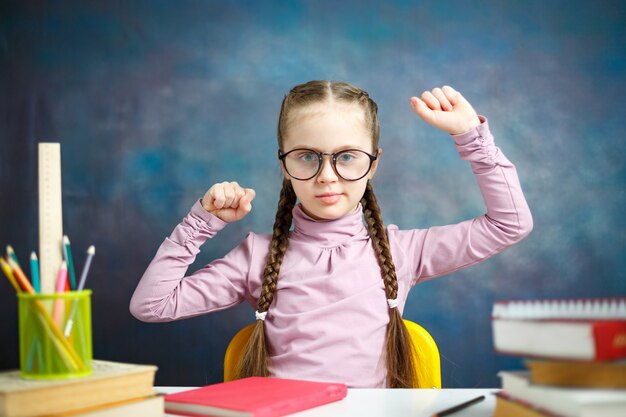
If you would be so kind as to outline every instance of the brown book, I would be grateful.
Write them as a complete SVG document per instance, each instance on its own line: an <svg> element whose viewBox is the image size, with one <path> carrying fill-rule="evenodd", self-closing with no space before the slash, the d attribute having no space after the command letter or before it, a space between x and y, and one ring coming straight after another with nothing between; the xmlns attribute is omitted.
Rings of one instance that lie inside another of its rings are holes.
<svg viewBox="0 0 626 417"><path fill-rule="evenodd" d="M535 384L556 385L570 387L611 388L626 388L626 361L608 362L568 361L536 360L526 360L526 366L530 370L531 378L531 382Z"/></svg>
<svg viewBox="0 0 626 417"><path fill-rule="evenodd" d="M109 404L94 406L74 411L55 414L49 414L40 417L163 417L164 413L164 396L156 394L150 397L122 401Z"/></svg>
<svg viewBox="0 0 626 417"><path fill-rule="evenodd" d="M496 404L493 416L491 417L562 417L555 414L547 412L533 407L532 405L523 403L510 397L503 392L496 394Z"/></svg>
<svg viewBox="0 0 626 417"><path fill-rule="evenodd" d="M0 372L0 416L5 417L27 416L31 417L42 416L80 410L86 408L128 400L153 396L155 392L153 387L154 377L157 367L153 365L140 365L97 360L92 360L93 374L88 376L77 378L53 380L27 380L22 378L19 370Z"/></svg>

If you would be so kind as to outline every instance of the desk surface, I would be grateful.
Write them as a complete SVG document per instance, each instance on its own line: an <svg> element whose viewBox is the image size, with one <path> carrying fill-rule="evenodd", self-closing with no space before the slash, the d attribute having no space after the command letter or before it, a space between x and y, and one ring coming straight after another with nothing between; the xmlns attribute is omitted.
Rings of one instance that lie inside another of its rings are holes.
<svg viewBox="0 0 626 417"><path fill-rule="evenodd" d="M492 389L353 389L349 389L347 397L339 401L290 415L290 417L342 417L346 416L377 417L429 417L434 413L466 401L481 395L485 395L486 399L450 416L453 417L491 417L495 407L495 398L492 394L500 389L494 388ZM172 393L190 389L193 387L156 387L157 391L164 393Z"/></svg>

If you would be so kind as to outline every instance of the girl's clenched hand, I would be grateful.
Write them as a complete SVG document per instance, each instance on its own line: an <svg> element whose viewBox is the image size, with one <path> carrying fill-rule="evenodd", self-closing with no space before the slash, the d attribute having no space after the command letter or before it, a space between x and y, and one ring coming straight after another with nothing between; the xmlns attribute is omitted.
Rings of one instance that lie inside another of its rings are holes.
<svg viewBox="0 0 626 417"><path fill-rule="evenodd" d="M441 88L435 88L431 91L423 91L421 98L411 97L411 105L413 109L424 121L433 126L450 134L458 134L466 132L479 125L480 121L475 111L469 102L460 93L449 86L444 86Z"/></svg>
<svg viewBox="0 0 626 417"><path fill-rule="evenodd" d="M215 184L207 191L202 199L202 205L204 209L213 214L222 220L229 223L240 220L248 214L252 209L251 202L255 197L255 191L250 188L243 188L236 182L223 182Z"/></svg>

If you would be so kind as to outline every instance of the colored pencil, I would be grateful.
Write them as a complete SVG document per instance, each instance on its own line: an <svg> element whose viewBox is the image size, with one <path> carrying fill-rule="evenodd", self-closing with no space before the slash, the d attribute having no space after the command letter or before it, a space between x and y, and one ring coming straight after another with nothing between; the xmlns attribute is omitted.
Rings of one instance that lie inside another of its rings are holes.
<svg viewBox="0 0 626 417"><path fill-rule="evenodd" d="M87 257L81 275L78 287L78 291L79 291L83 290L87 275L89 271L93 256L95 255L95 247L92 245L88 248L87 253Z"/></svg>
<svg viewBox="0 0 626 417"><path fill-rule="evenodd" d="M14 288L17 293L23 292L22 291L15 278L11 269L10 265L5 261L3 257L0 257L0 264L4 274Z"/></svg>
<svg viewBox="0 0 626 417"><path fill-rule="evenodd" d="M95 248L92 244L87 251L87 257L80 278L78 287L77 291L82 291L84 288L84 286L88 272L89 271L92 259L95 254ZM74 300L69 317L65 327L64 332L65 337L69 337L71 333L73 324L73 320L78 305L77 300Z"/></svg>
<svg viewBox="0 0 626 417"><path fill-rule="evenodd" d="M33 288L28 279L20 267L13 259L9 259L8 262L10 266L16 281L22 290L22 291L26 292L30 294L35 294L34 288Z"/></svg>
<svg viewBox="0 0 626 417"><path fill-rule="evenodd" d="M65 261L63 261L59 270L57 279L56 288L56 293L61 294L65 292L65 288L68 275L67 267ZM60 326L62 312L63 310L63 299L59 297L55 301L53 311L53 319L57 326Z"/></svg>
<svg viewBox="0 0 626 417"><path fill-rule="evenodd" d="M13 259L17 265L20 265L17 257L11 245L7 245L6 249L7 255L10 259Z"/></svg>
<svg viewBox="0 0 626 417"><path fill-rule="evenodd" d="M33 287L36 293L40 293L41 291L40 285L39 270L39 265L37 256L34 250L31 254L30 262L31 270L31 279Z"/></svg>
<svg viewBox="0 0 626 417"><path fill-rule="evenodd" d="M76 280L71 248L69 239L67 235L63 235L63 250L69 276L70 290L76 290Z"/></svg>

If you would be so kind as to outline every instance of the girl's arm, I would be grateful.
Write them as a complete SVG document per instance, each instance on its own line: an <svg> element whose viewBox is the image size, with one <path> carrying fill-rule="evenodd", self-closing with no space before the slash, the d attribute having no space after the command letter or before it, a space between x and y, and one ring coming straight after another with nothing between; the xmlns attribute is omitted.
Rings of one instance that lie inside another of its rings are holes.
<svg viewBox="0 0 626 417"><path fill-rule="evenodd" d="M532 216L523 194L515 167L495 145L486 118L479 116L461 94L447 86L422 94L422 101L413 96L411 100L414 111L428 123L450 134L462 159L469 160L487 208L486 214L458 224L431 228L400 231L394 226L389 227L390 240L398 245L396 249L407 256L412 267L413 283L443 275L482 261L514 244L529 234L533 227Z"/></svg>
<svg viewBox="0 0 626 417"><path fill-rule="evenodd" d="M188 266L193 263L202 245L207 239L211 238L228 223L223 219L237 220L246 215L251 209L250 203L254 197L254 191L247 189L242 192L235 191L234 197L229 197L229 190L239 187L227 185L237 183L222 183L211 188L201 201L195 203L190 212L161 245L137 286L130 303L130 311L137 318L144 321L167 321L194 316L226 308L242 302L247 297L247 282L249 267L252 257L254 234L250 233L244 241L221 259L215 260L196 272L186 276Z"/></svg>

